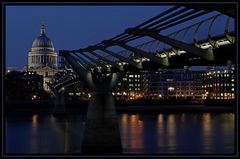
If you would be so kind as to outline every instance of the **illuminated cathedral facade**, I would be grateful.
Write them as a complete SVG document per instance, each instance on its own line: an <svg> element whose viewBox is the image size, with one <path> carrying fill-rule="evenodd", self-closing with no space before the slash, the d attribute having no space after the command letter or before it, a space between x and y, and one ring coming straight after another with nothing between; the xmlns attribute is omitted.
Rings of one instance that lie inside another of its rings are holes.
<svg viewBox="0 0 240 159"><path fill-rule="evenodd" d="M44 90L49 91L50 91L49 86L48 88L47 82L51 83L54 82L54 76L58 71L58 58L57 51L56 53L52 42L46 35L45 25L41 25L40 32L40 36L39 36L33 41L31 50L30 51L28 54L28 71L31 72L35 72L38 74L43 76L44 83L43 86Z"/></svg>

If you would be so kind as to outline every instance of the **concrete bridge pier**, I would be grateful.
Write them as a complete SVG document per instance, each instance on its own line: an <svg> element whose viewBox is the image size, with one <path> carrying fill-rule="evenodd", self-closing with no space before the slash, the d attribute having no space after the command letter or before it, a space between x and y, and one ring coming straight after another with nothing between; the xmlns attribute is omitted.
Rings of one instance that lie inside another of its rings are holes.
<svg viewBox="0 0 240 159"><path fill-rule="evenodd" d="M124 74L119 72L117 73L101 74L94 74L88 71L81 66L73 56L63 50L59 54L65 57L65 58L79 76L82 81L91 92L92 98L89 102L86 122L83 136L82 147L81 152L85 154L118 154L122 152L122 147L119 129L118 124L118 119L112 94L112 92L117 84Z"/></svg>
<svg viewBox="0 0 240 159"><path fill-rule="evenodd" d="M110 154L121 153L122 151L122 147L119 129L118 123L118 119L112 94L111 92L96 92L92 93L92 100L89 102L88 107L87 120L85 126L85 130L83 138L82 147L82 152L84 153L95 154Z"/></svg>

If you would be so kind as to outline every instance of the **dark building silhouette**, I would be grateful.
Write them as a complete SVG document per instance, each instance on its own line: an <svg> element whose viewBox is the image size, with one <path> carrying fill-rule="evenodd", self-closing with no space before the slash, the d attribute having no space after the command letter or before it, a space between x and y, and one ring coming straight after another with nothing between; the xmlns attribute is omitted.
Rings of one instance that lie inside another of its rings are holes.
<svg viewBox="0 0 240 159"><path fill-rule="evenodd" d="M4 88L5 92L5 97L6 101L17 100L26 100L24 99L36 100L46 98L46 94L43 88L43 76L39 75L34 72L22 72L13 71L6 73L5 78Z"/></svg>

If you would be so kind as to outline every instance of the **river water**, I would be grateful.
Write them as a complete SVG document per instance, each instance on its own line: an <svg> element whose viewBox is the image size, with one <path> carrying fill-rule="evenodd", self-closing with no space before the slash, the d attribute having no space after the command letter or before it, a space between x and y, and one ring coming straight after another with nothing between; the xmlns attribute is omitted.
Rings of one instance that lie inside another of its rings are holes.
<svg viewBox="0 0 240 159"><path fill-rule="evenodd" d="M234 153L235 147L235 115L231 113L174 113L170 114L160 113L143 114L135 113L118 113L119 124L123 150L123 154L230 154ZM80 114L70 115L63 118L55 117L50 114L12 114L5 116L5 153L10 154L76 154L81 152L81 145L84 127L86 116Z"/></svg>

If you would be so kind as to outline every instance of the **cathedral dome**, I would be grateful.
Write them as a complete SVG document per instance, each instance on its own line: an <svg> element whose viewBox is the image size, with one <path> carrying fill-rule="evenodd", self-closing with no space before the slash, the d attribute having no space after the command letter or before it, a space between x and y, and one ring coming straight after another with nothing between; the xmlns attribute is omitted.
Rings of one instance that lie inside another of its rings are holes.
<svg viewBox="0 0 240 159"><path fill-rule="evenodd" d="M46 36L45 31L45 26L43 25L41 25L40 36L38 37L33 41L32 48L32 49L36 50L34 49L45 49L43 48L48 49L54 49L54 47L52 41Z"/></svg>
<svg viewBox="0 0 240 159"><path fill-rule="evenodd" d="M28 54L28 67L31 68L42 68L47 66L53 68L57 68L58 59L57 58L57 54L55 51L52 41L46 36L45 31L45 26L43 25L41 25L40 34L40 36L35 39L32 44L32 47L29 53Z"/></svg>
<svg viewBox="0 0 240 159"><path fill-rule="evenodd" d="M45 35L42 35L38 37L33 41L32 48L37 48L41 47L54 48L53 45L52 41Z"/></svg>

